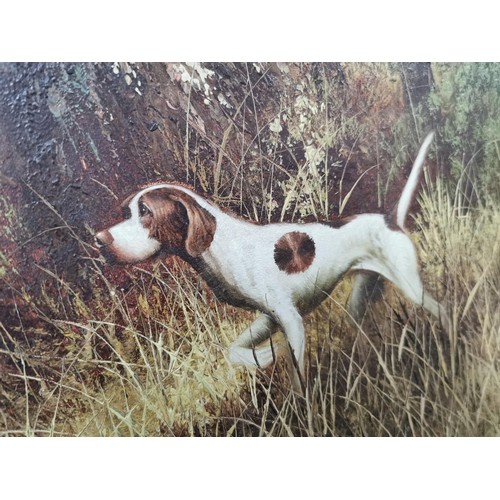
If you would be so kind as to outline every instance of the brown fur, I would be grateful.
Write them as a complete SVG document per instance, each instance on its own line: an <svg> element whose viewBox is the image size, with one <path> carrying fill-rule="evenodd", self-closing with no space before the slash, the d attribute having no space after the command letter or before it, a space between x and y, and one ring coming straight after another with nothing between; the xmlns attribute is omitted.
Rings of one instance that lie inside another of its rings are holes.
<svg viewBox="0 0 500 500"><path fill-rule="evenodd" d="M358 216L355 215L351 215L353 216L340 217L333 219L325 221L320 221L320 223L328 226L335 229L339 228L351 222Z"/></svg>
<svg viewBox="0 0 500 500"><path fill-rule="evenodd" d="M276 242L274 250L274 259L279 269L289 274L304 272L313 262L315 255L315 245L313 240L306 234L302 232L294 231L284 235Z"/></svg>
<svg viewBox="0 0 500 500"><path fill-rule="evenodd" d="M396 231L404 232L404 231L397 223L397 207L395 207L391 212L390 214L385 214L384 219L386 224L389 229Z"/></svg>
<svg viewBox="0 0 500 500"><path fill-rule="evenodd" d="M152 212L152 215L147 215L143 217L144 226L150 229L151 235L169 248L180 250L184 248L191 257L197 257L210 246L215 232L216 224L215 219L211 214L201 207L188 195L180 191L166 188L162 188L145 193L139 202L143 201Z"/></svg>

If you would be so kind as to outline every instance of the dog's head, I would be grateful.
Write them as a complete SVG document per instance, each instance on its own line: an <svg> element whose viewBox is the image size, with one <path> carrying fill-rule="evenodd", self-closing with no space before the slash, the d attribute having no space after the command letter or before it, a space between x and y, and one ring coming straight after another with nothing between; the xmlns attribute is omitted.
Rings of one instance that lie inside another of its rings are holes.
<svg viewBox="0 0 500 500"><path fill-rule="evenodd" d="M142 190L126 199L121 205L123 221L96 234L96 245L104 256L122 263L135 263L146 260L162 251L194 257L198 256L211 245L216 226L215 217L199 204L198 199L187 190L171 185L157 185Z"/></svg>

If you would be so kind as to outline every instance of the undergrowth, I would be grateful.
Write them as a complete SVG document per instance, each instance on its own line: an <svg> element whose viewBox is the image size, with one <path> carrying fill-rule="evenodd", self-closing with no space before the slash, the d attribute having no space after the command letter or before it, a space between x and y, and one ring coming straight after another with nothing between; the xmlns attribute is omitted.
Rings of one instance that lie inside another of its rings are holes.
<svg viewBox="0 0 500 500"><path fill-rule="evenodd" d="M499 139L497 65L433 65L436 82L426 105L405 114L400 85L390 64L352 64L341 67L346 83L330 82L326 74L314 74L300 65L283 65L281 73L294 91L282 95L276 109L270 105L257 116L256 88L265 77L265 69L249 88L243 102L233 103L235 111L219 145L212 144L216 151L213 177L190 151L187 128L185 150L187 173L222 205L236 209L240 215L257 221L300 220L346 214L370 195L378 208L387 208L391 182L404 178L404 170L429 122L437 125L436 144L427 163L431 171L423 186L412 235L419 256L424 285L447 308L453 328L446 334L422 309L411 305L389 285L381 302L372 306L361 324L354 324L345 309L351 287L349 276L305 321L307 340L306 366L307 390L304 397L292 393L285 359L264 370L251 370L229 364L226 347L252 322L254 314L219 303L193 270L174 258L148 265L126 268L126 286L114 279L110 269L44 197L41 204L59 219L57 229L78 242L92 294L86 295L54 270L38 265L41 284L36 294L24 283L11 258L13 245L0 253L0 280L5 291L7 319L0 319L0 434L10 436L487 436L500 435L500 251L498 188ZM6 236L14 242L14 229L21 225L14 211L2 197ZM254 111L256 131L249 132L245 114ZM272 342L284 342L281 332ZM230 142L239 152L231 156ZM87 242L94 234L89 227Z"/></svg>
<svg viewBox="0 0 500 500"><path fill-rule="evenodd" d="M96 292L88 304L67 290L80 319L65 319L60 303L46 295L54 314L43 317L48 328L70 344L65 355L34 361L33 351L10 348L17 343L3 325L0 332L2 354L8 354L19 372L8 374L22 381L23 390L17 395L18 418L3 417L3 435L166 436L478 436L500 434L500 351L499 277L500 213L496 204L487 202L473 210L466 209L460 196L429 180L423 194L414 237L420 254L425 285L446 305L454 326L448 336L420 309L410 305L390 287L382 302L373 306L360 326L350 321L344 307L351 289L348 279L306 320L307 342L307 392L304 398L290 392L285 359L261 372L229 365L226 347L251 320L254 314L220 304L189 267L174 259L134 269L134 284L124 291L107 280L100 261L92 260ZM60 280L59 289L69 286Z"/></svg>

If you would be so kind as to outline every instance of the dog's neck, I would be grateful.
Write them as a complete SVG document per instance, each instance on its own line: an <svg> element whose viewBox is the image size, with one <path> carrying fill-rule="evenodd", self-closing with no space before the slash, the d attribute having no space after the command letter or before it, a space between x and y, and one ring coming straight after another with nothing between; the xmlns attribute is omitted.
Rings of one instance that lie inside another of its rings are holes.
<svg viewBox="0 0 500 500"><path fill-rule="evenodd" d="M194 257L190 255L187 251L182 250L174 254L181 258L193 268L203 279L214 293L217 298L223 302L236 307L248 309L256 309L257 305L253 303L246 297L241 294L234 285L230 284L218 271L211 266L208 260L203 257L203 255Z"/></svg>

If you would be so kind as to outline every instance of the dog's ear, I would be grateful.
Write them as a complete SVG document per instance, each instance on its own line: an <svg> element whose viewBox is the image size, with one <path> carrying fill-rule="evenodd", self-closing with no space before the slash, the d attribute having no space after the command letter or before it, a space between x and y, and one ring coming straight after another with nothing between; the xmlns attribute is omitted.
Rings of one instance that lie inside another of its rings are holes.
<svg viewBox="0 0 500 500"><path fill-rule="evenodd" d="M216 227L215 217L197 203L196 200L184 192L175 190L171 192L170 197L172 200L180 202L185 207L189 222L185 244L185 248L189 255L196 257L205 251L210 245L213 239Z"/></svg>

